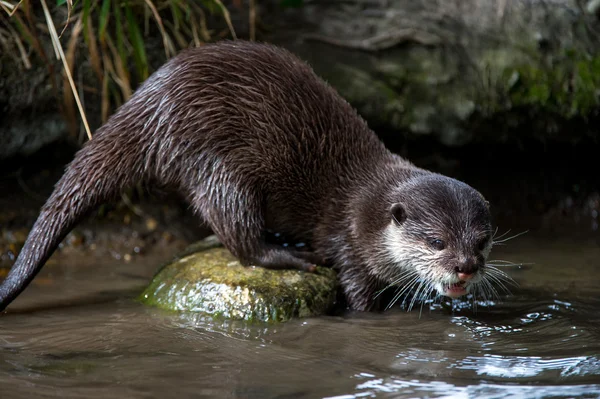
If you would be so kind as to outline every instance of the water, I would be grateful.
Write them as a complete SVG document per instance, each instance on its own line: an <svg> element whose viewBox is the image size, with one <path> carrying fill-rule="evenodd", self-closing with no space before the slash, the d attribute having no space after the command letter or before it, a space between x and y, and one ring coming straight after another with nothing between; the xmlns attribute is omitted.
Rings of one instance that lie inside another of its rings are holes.
<svg viewBox="0 0 600 399"><path fill-rule="evenodd" d="M383 313L356 313L297 320L278 326L211 320L197 315L175 314L143 306L132 300L156 270L157 258L150 255L133 264L105 264L99 259L63 259L58 256L5 315L0 316L0 397L5 398L203 397L234 398L361 398L365 397L498 398L600 398L600 247L597 236L587 237L564 235L562 239L531 233L492 250L492 258L535 264L505 269L520 285L501 301L480 303L475 314L466 303L455 303L454 309L442 306L409 312L394 310Z"/></svg>

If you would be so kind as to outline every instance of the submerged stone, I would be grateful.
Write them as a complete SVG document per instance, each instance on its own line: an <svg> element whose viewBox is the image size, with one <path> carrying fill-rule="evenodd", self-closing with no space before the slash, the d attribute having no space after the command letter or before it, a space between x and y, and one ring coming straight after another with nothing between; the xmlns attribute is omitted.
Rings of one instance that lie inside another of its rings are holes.
<svg viewBox="0 0 600 399"><path fill-rule="evenodd" d="M156 275L151 283L139 297L142 303L170 310L200 312L214 316L240 320L276 322L286 321L293 317L305 317L323 314L333 307L336 299L337 289L336 273L332 269L319 267L315 273L308 273L296 270L273 270L260 267L244 267L227 249L223 248L213 236L193 245L187 249L174 261L164 266Z"/></svg>

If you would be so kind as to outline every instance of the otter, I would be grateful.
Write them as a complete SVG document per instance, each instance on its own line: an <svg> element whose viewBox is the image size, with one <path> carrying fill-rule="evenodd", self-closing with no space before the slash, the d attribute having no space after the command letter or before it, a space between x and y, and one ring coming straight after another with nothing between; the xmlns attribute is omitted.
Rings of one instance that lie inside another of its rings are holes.
<svg viewBox="0 0 600 399"><path fill-rule="evenodd" d="M68 232L87 214L103 203L115 200L124 189L138 183L172 188L183 195L200 218L209 225L223 244L245 265L256 265L268 268L293 268L311 272L317 264L336 268L349 309L368 310L380 308L379 291L394 286L398 296L414 289L422 297L434 294L456 298L488 284L486 262L492 243L489 205L481 194L466 183L419 168L388 150L354 108L313 72L310 66L291 53L274 45L240 41L224 41L182 51L152 74L75 155L43 207L17 259L0 288L0 311L6 308L32 280ZM277 231L307 244L308 251L281 247L267 241L267 231Z"/></svg>

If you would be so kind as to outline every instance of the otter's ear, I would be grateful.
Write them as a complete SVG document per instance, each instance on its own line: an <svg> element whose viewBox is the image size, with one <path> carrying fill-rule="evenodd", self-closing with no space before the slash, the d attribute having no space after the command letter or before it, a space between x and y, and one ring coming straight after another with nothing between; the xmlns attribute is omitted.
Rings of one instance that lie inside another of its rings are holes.
<svg viewBox="0 0 600 399"><path fill-rule="evenodd" d="M402 204L398 203L394 204L393 204L390 210L393 219L396 223L397 225L401 225L406 219L406 213L404 208Z"/></svg>

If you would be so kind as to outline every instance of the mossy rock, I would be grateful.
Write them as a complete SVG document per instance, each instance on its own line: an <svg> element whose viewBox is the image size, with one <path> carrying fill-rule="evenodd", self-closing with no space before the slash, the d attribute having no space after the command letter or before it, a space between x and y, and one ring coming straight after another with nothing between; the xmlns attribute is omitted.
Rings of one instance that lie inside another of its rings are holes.
<svg viewBox="0 0 600 399"><path fill-rule="evenodd" d="M336 272L328 268L318 267L314 274L295 270L273 270L260 267L245 267L227 250L219 245L213 236L185 250L182 255L162 268L140 297L142 303L170 310L200 312L217 317L239 320L271 322L282 322L294 317L305 317L323 314L334 306L337 294Z"/></svg>

